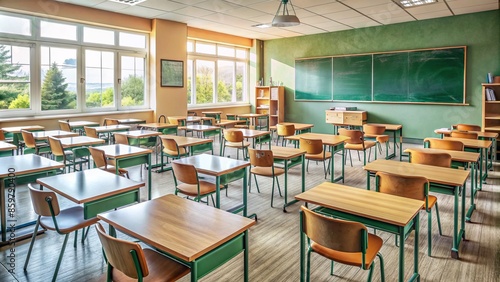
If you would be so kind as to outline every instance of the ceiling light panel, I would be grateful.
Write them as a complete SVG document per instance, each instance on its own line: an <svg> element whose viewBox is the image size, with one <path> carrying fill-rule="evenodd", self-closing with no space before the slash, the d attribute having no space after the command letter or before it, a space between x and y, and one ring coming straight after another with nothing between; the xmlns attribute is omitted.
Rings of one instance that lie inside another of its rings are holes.
<svg viewBox="0 0 500 282"><path fill-rule="evenodd" d="M407 8L424 5L435 3L438 1L436 0L399 0L400 4L404 7Z"/></svg>
<svg viewBox="0 0 500 282"><path fill-rule="evenodd" d="M116 2L129 5L132 6L133 6L142 2L144 2L147 0L110 0L108 1L115 2Z"/></svg>

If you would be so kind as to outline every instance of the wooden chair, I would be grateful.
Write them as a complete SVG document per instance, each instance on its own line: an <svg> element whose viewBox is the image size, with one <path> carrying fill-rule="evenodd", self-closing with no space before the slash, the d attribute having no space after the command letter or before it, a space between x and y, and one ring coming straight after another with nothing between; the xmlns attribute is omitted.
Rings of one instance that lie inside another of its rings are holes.
<svg viewBox="0 0 500 282"><path fill-rule="evenodd" d="M282 142L281 146L285 146L286 144L285 136L286 137L295 135L295 125L293 124L277 124L276 127L277 135L276 146L277 144L278 146L280 137L282 138Z"/></svg>
<svg viewBox="0 0 500 282"><path fill-rule="evenodd" d="M410 155L409 157L410 163L413 163L429 165L443 167L451 167L451 155L447 153L422 152L420 151L411 151L410 149Z"/></svg>
<svg viewBox="0 0 500 282"><path fill-rule="evenodd" d="M173 134L177 135L177 127L171 127L169 128L165 128L161 129L162 134L168 135ZM158 118L158 123L167 123L167 119L165 115L160 115Z"/></svg>
<svg viewBox="0 0 500 282"><path fill-rule="evenodd" d="M390 146L389 139L390 139L389 135L385 135L384 133L386 129L385 126L369 124L364 124L366 125L363 125L364 138L371 138L376 140L380 155L381 153L382 155L382 145L380 144L385 144L386 146L386 159L388 156L388 154Z"/></svg>
<svg viewBox="0 0 500 282"><path fill-rule="evenodd" d="M131 281L131 278L140 281L176 281L190 272L189 268L167 257L152 249L147 248L143 249L139 243L118 239L107 234L101 224L97 223L95 227L107 261L107 281Z"/></svg>
<svg viewBox="0 0 500 282"><path fill-rule="evenodd" d="M45 142L36 142L36 140L35 140L32 132L24 130L20 130L25 144L23 152L23 154L31 154L35 153L36 155L45 154L50 154L51 150L49 144Z"/></svg>
<svg viewBox="0 0 500 282"><path fill-rule="evenodd" d="M65 168L62 172L66 172L66 167L69 173L72 165L75 172L76 170L76 165L79 165L81 171L82 169L82 165L85 163L89 164L89 159L83 157L87 151L89 156L90 154L87 148L76 148L72 150L65 150L62 145L60 139L49 136L48 139L53 158L57 161L63 161Z"/></svg>
<svg viewBox="0 0 500 282"><path fill-rule="evenodd" d="M243 128L248 129L249 125L249 120L245 118L245 119L238 117L238 115L236 114L226 114L226 119L229 120L240 120L245 121L245 124L236 124L235 123L234 128Z"/></svg>
<svg viewBox="0 0 500 282"><path fill-rule="evenodd" d="M212 202L215 207L215 203L213 198L213 194L216 193L216 185L213 183L199 179L197 169L192 165L172 162L172 167L174 179L175 187L175 195L181 193L189 197L194 197L194 200L199 202L201 198L211 196ZM220 184L220 189L224 189L224 186ZM182 182L179 185L178 181Z"/></svg>
<svg viewBox="0 0 500 282"><path fill-rule="evenodd" d="M106 118L105 118L103 122L103 126L115 125L119 125L119 123L118 119Z"/></svg>
<svg viewBox="0 0 500 282"><path fill-rule="evenodd" d="M345 141L344 148L348 150L352 167L352 161L351 150L358 151L358 159L360 160L359 152L363 150L364 160L363 164L366 165L366 150L370 148L370 154L368 160L370 159L371 151L372 147L376 146L376 142L370 141L365 141L364 138L363 132L359 130L350 130L343 128L338 129L339 135L345 136L351 138ZM377 152L375 149L375 159L377 159ZM346 160L347 162L347 157Z"/></svg>
<svg viewBox="0 0 500 282"><path fill-rule="evenodd" d="M430 148L447 150L460 151L464 151L464 145L462 142L455 140L441 139L429 138L425 138L424 141L424 147Z"/></svg>
<svg viewBox="0 0 500 282"><path fill-rule="evenodd" d="M425 203L422 209L426 211L428 215L428 256L431 256L432 240L432 209L435 207L438 225L439 233L442 236L441 226L437 200L437 197L429 194L429 182L426 177L416 176L409 176L393 174L382 172L376 172L376 191L394 195L424 201Z"/></svg>
<svg viewBox="0 0 500 282"><path fill-rule="evenodd" d="M318 161L322 161L324 166L325 180L329 171L328 169L330 165L331 156L331 152L327 152L323 147L322 139L310 139L301 137L299 141L299 148L306 151L305 158L308 162L307 163L306 169L308 172L309 160ZM328 165L326 165L326 160L328 160Z"/></svg>
<svg viewBox="0 0 500 282"><path fill-rule="evenodd" d="M385 282L384 263L380 250L383 244L383 240L378 236L367 232L367 228L361 223L337 219L319 214L310 210L304 206L301 206L300 218L301 240L305 234L308 239L308 245L306 261L306 281L310 281L310 260L312 252L316 253L330 260L331 260L331 274L333 277L334 262L360 267L362 269L369 270L368 281L372 280L373 271L375 263L375 257L378 256L380 261L381 281Z"/></svg>
<svg viewBox="0 0 500 282"><path fill-rule="evenodd" d="M114 133L113 137L114 135L115 144L129 145L129 143L127 135L122 134L118 133Z"/></svg>
<svg viewBox="0 0 500 282"><path fill-rule="evenodd" d="M31 186L31 184L28 184L30 194L33 207L35 212L38 216L29 248L27 257L23 269L26 271L39 227L40 226L48 230L53 230L60 234L65 236L54 273L52 281L56 281L59 269L70 233L75 231L75 237L74 246L76 249L76 241L78 229L81 229L90 226L98 221L96 217L89 219L84 219L84 210L82 206L75 206L62 210L60 209L57 197L55 193L51 191L45 191L36 189ZM85 232L82 231L82 243L86 236ZM44 256L45 261L50 256ZM45 263L43 267L47 267Z"/></svg>
<svg viewBox="0 0 500 282"><path fill-rule="evenodd" d="M187 130L185 126L186 126L186 119L179 119L172 117L168 117L168 122L171 124L178 125L177 130L181 130L185 131L185 135L187 135Z"/></svg>
<svg viewBox="0 0 500 282"><path fill-rule="evenodd" d="M469 124L456 124L454 127L459 131L482 131L481 128L481 126Z"/></svg>
<svg viewBox="0 0 500 282"><path fill-rule="evenodd" d="M282 196L280 188L278 176L285 174L285 170L274 166L274 161L273 154L271 150L260 150L248 148L251 166L249 180L249 190L251 193L251 176L253 173L258 192L260 193L256 175L267 177L271 177L273 179L272 184L271 203L271 207L273 207L273 203L275 182L276 181L280 197Z"/></svg>
<svg viewBox="0 0 500 282"><path fill-rule="evenodd" d="M161 138L162 146L161 157L167 156L167 161L168 163L168 158L176 159L180 159L182 157L187 157L189 153L187 151L185 147L179 147L175 139L165 138Z"/></svg>
<svg viewBox="0 0 500 282"><path fill-rule="evenodd" d="M99 135L97 132L97 130L93 127L84 126L85 135L89 137L102 139L105 140L106 143L109 143L109 137L107 134L103 134Z"/></svg>
<svg viewBox="0 0 500 282"><path fill-rule="evenodd" d="M64 131L71 132L72 132L71 126L70 125L68 121L60 120L58 121L60 129Z"/></svg>
<svg viewBox="0 0 500 282"><path fill-rule="evenodd" d="M245 141L244 139L243 132L237 129L229 129L223 131L222 150L222 154L220 155L224 156L226 147L233 148L237 149L237 159L239 159L239 150L243 150L243 159L247 160L248 156L248 148L250 145L250 143Z"/></svg>
<svg viewBox="0 0 500 282"><path fill-rule="evenodd" d="M207 138L213 136L214 136L214 140L216 135L217 136L219 137L219 144L221 141L221 128L220 128L212 130L206 131L205 131L201 134L203 134L203 138ZM202 117L202 125L215 126L216 126L216 119L213 117Z"/></svg>
<svg viewBox="0 0 500 282"><path fill-rule="evenodd" d="M0 141L2 141L6 142L11 143L13 142L13 138L7 138L5 135L4 131L1 128L0 131Z"/></svg>
<svg viewBox="0 0 500 282"><path fill-rule="evenodd" d="M478 135L476 132L460 131L452 131L450 135L452 137L457 138L474 139L478 139Z"/></svg>
<svg viewBox="0 0 500 282"><path fill-rule="evenodd" d="M113 161L107 159L104 151L100 149L92 147L88 148L91 154L96 167L105 171L115 174L116 172L116 163ZM125 177L129 178L128 172L127 170L122 168L118 168L118 174Z"/></svg>

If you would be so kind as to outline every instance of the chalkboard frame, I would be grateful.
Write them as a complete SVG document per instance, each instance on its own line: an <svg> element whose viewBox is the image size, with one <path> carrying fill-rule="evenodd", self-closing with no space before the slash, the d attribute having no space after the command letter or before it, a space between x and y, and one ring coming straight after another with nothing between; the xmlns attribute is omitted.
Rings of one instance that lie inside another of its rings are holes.
<svg viewBox="0 0 500 282"><path fill-rule="evenodd" d="M425 101L377 101L374 96L374 83L372 79L371 95L371 99L367 100L341 100L335 99L335 94L332 87L331 99L326 100L322 99L305 99L297 98L297 91L294 92L294 101L318 101L322 102L326 101L337 102L373 103L390 104L418 104L449 105L466 106L470 105L466 101L466 75L467 53L467 46L448 46L446 47L441 47L417 49L377 52L355 54L337 55L317 57L299 58L295 58L295 69L297 69L297 62L302 62L308 60L314 60L330 58L333 62L335 58L343 57L366 56L368 55L372 57L372 78L373 76L373 60L376 55L407 53L427 51L431 51L453 49L463 49L463 89L461 97L457 95L455 100L461 100L461 102L447 102ZM297 72L295 73L295 87L297 90ZM333 74L335 66L332 65L333 68L332 73L332 85L333 83ZM461 76L460 72L459 76Z"/></svg>

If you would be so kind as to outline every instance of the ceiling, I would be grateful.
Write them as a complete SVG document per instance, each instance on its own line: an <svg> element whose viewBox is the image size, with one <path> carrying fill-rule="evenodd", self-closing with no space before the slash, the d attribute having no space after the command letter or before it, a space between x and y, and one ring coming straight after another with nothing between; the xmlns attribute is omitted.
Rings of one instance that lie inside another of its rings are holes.
<svg viewBox="0 0 500 282"><path fill-rule="evenodd" d="M152 19L156 18L186 23L188 26L240 36L265 40L306 35L367 27L422 20L499 9L500 0L440 0L436 3L404 9L391 0L291 0L301 24L293 27L281 28L274 27L264 28L253 27L253 25L271 22L280 4L280 0L147 0L134 6L128 5L107 0L56 0L63 2Z"/></svg>

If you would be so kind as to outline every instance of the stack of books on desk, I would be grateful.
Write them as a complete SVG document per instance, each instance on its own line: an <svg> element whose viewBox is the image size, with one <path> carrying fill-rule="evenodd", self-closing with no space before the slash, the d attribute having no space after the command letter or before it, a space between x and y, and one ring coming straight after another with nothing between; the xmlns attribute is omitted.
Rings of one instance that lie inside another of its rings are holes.
<svg viewBox="0 0 500 282"><path fill-rule="evenodd" d="M357 110L357 107L331 107L330 110L343 111L353 111Z"/></svg>

